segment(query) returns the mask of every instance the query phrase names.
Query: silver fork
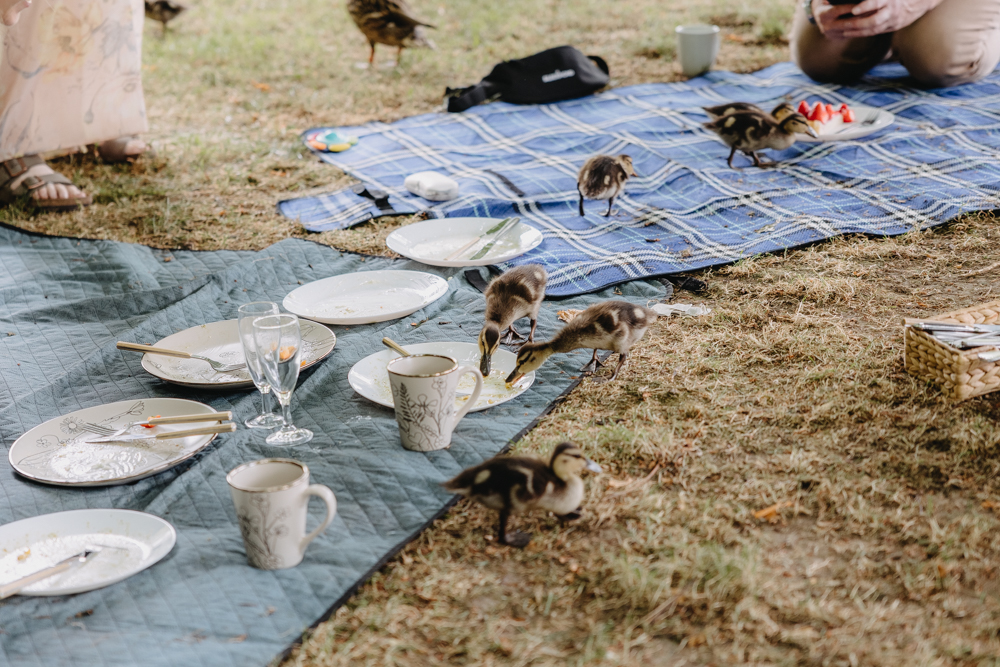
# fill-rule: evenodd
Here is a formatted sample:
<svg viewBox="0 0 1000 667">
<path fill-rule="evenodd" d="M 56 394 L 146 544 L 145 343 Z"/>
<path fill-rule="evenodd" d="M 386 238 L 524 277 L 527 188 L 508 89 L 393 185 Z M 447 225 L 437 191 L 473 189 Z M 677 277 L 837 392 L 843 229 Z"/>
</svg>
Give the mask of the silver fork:
<svg viewBox="0 0 1000 667">
<path fill-rule="evenodd" d="M 122 350 L 140 352 L 189 359 L 195 359 L 208 362 L 216 373 L 227 373 L 246 368 L 246 363 L 234 364 L 225 364 L 219 361 L 206 357 L 182 351 L 170 350 L 147 345 L 123 342 L 118 342 L 116 346 Z"/>
<path fill-rule="evenodd" d="M 860 124 L 862 127 L 871 125 L 878 121 L 880 114 L 880 109 L 872 109 L 862 122 Z M 839 134 L 854 129 L 855 125 L 854 123 L 850 123 L 834 134 Z"/>
</svg>

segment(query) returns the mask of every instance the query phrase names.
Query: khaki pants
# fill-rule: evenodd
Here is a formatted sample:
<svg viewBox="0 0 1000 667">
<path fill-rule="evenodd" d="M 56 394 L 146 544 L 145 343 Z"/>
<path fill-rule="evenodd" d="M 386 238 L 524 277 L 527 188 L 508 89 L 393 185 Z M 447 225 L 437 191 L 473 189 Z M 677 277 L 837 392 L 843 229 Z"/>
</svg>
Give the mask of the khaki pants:
<svg viewBox="0 0 1000 667">
<path fill-rule="evenodd" d="M 946 0 L 911 25 L 895 32 L 866 38 L 834 41 L 826 39 L 816 26 L 810 24 L 800 3 L 794 18 L 791 39 L 792 58 L 806 74 L 817 81 L 843 83 L 855 80 L 884 60 L 889 51 L 904 65 L 912 76 L 926 86 L 943 87 L 979 80 L 993 71 L 1000 59 L 1000 0 Z"/>
</svg>

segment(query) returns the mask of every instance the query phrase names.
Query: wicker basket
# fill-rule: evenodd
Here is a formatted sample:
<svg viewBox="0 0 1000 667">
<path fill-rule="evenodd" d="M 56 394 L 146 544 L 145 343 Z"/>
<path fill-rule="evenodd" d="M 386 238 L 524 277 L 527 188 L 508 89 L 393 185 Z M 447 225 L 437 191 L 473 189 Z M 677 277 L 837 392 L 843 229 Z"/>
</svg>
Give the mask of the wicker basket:
<svg viewBox="0 0 1000 667">
<path fill-rule="evenodd" d="M 979 359 L 979 353 L 997 348 L 985 347 L 967 350 L 961 350 L 939 341 L 926 332 L 906 326 L 904 330 L 905 343 L 904 352 L 904 366 L 910 374 L 936 382 L 949 394 L 959 401 L 1000 389 L 1000 362 L 986 362 Z M 924 319 L 904 318 L 904 325 L 927 320 L 941 322 L 967 324 L 1000 324 L 1000 300 L 989 303 Z"/>
</svg>

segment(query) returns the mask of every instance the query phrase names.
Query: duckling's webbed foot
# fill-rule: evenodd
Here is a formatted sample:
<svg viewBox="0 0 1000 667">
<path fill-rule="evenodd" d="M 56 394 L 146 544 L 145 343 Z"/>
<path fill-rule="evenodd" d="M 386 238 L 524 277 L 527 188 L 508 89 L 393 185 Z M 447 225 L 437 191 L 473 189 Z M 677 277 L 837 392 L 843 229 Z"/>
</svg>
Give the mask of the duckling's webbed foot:
<svg viewBox="0 0 1000 667">
<path fill-rule="evenodd" d="M 614 371 L 608 381 L 613 381 L 616 379 L 628 356 L 628 352 L 623 352 L 619 354 L 619 359 Z"/>
<path fill-rule="evenodd" d="M 612 213 L 612 212 L 614 197 L 612 196 L 609 200 L 609 204 L 607 212 L 604 215 L 604 217 L 610 217 Z"/>
<path fill-rule="evenodd" d="M 598 350 L 594 349 L 592 359 L 586 365 L 580 369 L 582 373 L 591 374 L 596 372 L 598 368 L 603 367 L 603 363 L 598 359 Z"/>
<path fill-rule="evenodd" d="M 498 543 L 522 549 L 528 545 L 532 539 L 532 535 L 519 531 L 507 532 L 506 526 L 509 515 L 507 511 L 503 510 L 499 514 L 498 537 Z"/>
<path fill-rule="evenodd" d="M 516 330 L 512 324 L 506 332 L 505 337 L 501 340 L 501 344 L 510 346 L 526 338 Z"/>
<path fill-rule="evenodd" d="M 565 523 L 579 519 L 582 515 L 582 507 L 578 507 L 577 509 L 571 512 L 561 515 L 557 515 L 557 519 L 562 523 L 565 524 Z"/>
<path fill-rule="evenodd" d="M 735 168 L 733 164 L 733 158 L 736 152 L 736 148 L 734 145 L 731 150 L 730 154 L 728 158 L 727 163 L 730 168 Z"/>
<path fill-rule="evenodd" d="M 754 160 L 754 166 L 761 168 L 765 168 L 772 167 L 778 164 L 776 161 L 770 159 L 764 160 L 755 152 L 750 154 Z"/>
</svg>

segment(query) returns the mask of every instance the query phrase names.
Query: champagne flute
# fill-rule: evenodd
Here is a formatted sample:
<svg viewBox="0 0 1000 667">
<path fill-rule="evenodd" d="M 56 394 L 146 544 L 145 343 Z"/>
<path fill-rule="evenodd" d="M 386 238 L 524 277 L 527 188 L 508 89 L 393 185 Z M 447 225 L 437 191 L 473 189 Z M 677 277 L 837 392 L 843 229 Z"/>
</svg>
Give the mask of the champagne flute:
<svg viewBox="0 0 1000 667">
<path fill-rule="evenodd" d="M 281 426 L 283 422 L 281 416 L 268 407 L 268 397 L 271 391 L 271 387 L 264 373 L 257 354 L 253 331 L 253 321 L 263 316 L 277 316 L 280 312 L 277 304 L 273 302 L 260 301 L 241 305 L 238 310 L 238 323 L 240 337 L 249 375 L 262 396 L 262 403 L 261 412 L 258 416 L 248 419 L 244 423 L 249 428 L 264 428 L 271 429 Z"/>
<path fill-rule="evenodd" d="M 301 333 L 298 317 L 294 315 L 271 315 L 258 318 L 253 321 L 253 330 L 257 355 L 271 388 L 277 396 L 282 409 L 283 427 L 266 438 L 268 444 L 278 446 L 287 446 L 309 442 L 314 436 L 310 430 L 295 427 L 292 422 L 290 401 L 299 376 L 301 351 Z"/>
</svg>

